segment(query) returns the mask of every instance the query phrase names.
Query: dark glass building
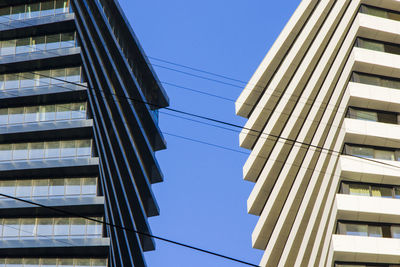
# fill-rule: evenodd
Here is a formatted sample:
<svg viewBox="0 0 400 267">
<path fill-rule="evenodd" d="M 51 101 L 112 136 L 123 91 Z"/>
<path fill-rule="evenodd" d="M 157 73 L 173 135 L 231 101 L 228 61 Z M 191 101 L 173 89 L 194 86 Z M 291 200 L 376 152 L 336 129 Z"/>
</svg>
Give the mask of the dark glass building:
<svg viewBox="0 0 400 267">
<path fill-rule="evenodd" d="M 75 267 L 102 266 L 146 266 L 143 252 L 155 249 L 154 240 L 150 237 L 119 229 L 80 217 L 85 216 L 144 233 L 151 233 L 147 218 L 160 214 L 150 185 L 163 181 L 163 176 L 155 157 L 155 151 L 165 149 L 165 141 L 158 126 L 158 109 L 168 105 L 169 100 L 116 0 L 0 0 L 0 193 L 38 203 L 43 206 L 35 205 L 4 197 L 0 197 L 0 266 L 61 266 Z M 47 207 L 65 211 L 61 212 Z"/>
</svg>

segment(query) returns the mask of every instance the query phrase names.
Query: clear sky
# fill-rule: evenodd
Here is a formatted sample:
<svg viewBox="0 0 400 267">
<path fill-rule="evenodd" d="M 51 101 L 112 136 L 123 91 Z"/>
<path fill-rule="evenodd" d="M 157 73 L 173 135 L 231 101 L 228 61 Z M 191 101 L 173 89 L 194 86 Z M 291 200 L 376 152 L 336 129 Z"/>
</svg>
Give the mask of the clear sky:
<svg viewBox="0 0 400 267">
<path fill-rule="evenodd" d="M 246 152 L 238 146 L 238 133 L 170 116 L 171 112 L 166 111 L 160 114 L 160 125 L 168 144 L 168 149 L 156 153 L 165 177 L 163 183 L 152 185 L 161 211 L 161 215 L 150 219 L 153 234 L 207 249 L 258 264 L 263 252 L 251 248 L 251 234 L 258 218 L 247 213 L 246 202 L 254 184 L 242 180 L 242 167 L 248 155 L 178 138 L 173 134 Z M 119 0 L 146 54 L 150 56 L 198 68 L 244 81 L 248 81 L 298 5 L 301 0 L 283 0 L 279 1 L 265 0 L 204 0 L 200 1 L 182 0 Z M 197 93 L 165 84 L 164 86 L 171 100 L 171 107 L 189 112 L 243 125 L 245 120 L 235 115 L 234 102 Z M 146 257 L 149 267 L 206 267 L 245 266 L 163 242 L 157 241 L 157 249 L 153 252 L 147 252 Z M 171 83 L 234 100 L 238 97 L 244 84 L 223 79 L 181 68 L 158 61 L 152 60 L 154 64 L 235 84 L 231 86 L 193 77 L 156 66 L 154 68 L 162 82 Z"/>
</svg>

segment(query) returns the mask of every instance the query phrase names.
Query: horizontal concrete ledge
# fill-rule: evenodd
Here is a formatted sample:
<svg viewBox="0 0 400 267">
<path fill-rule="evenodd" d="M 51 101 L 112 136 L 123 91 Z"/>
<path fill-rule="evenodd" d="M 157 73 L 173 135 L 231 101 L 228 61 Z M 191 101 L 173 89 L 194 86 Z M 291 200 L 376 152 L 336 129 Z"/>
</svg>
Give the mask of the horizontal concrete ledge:
<svg viewBox="0 0 400 267">
<path fill-rule="evenodd" d="M 369 121 L 354 119 L 347 118 L 344 120 L 345 136 L 345 142 L 348 143 L 363 144 L 368 145 L 373 144 L 377 146 L 387 147 L 392 148 L 400 148 L 400 125 L 394 124 Z"/>
<path fill-rule="evenodd" d="M 109 238 L 98 238 L 76 239 L 53 239 L 50 238 L 46 239 L 18 240 L 0 240 L 0 256 L 5 257 L 11 257 L 15 256 L 28 257 L 32 256 L 37 257 L 44 257 L 48 256 L 55 257 L 77 257 L 81 256 L 90 257 L 90 256 L 97 257 L 103 257 L 108 255 L 108 253 L 110 242 Z"/>
<path fill-rule="evenodd" d="M 400 185 L 400 162 L 396 161 L 380 160 L 375 160 L 379 162 L 374 162 L 350 156 L 345 155 L 341 155 L 339 165 L 341 172 L 341 178 L 346 181 L 357 181 L 371 183 Z M 394 165 L 393 167 L 385 164 Z M 378 163 L 380 162 L 384 163 L 384 164 Z"/>
<path fill-rule="evenodd" d="M 400 239 L 355 236 L 341 235 L 332 235 L 332 245 L 334 261 L 353 262 L 385 263 L 391 263 L 396 264 L 400 263 Z"/>
<path fill-rule="evenodd" d="M 71 175 L 98 175 L 99 158 L 82 158 L 80 159 L 69 159 L 51 160 L 29 161 L 22 161 L 14 162 L 0 163 L 0 177 L 6 179 L 19 178 L 23 178 L 27 176 L 32 177 L 67 177 Z"/>
<path fill-rule="evenodd" d="M 96 216 L 104 214 L 104 197 L 99 196 L 97 197 L 79 197 L 59 198 L 37 199 L 39 198 L 25 199 L 27 200 L 44 206 L 58 209 L 65 212 L 79 215 L 92 216 Z M 62 212 L 58 212 L 54 210 L 20 201 L 11 199 L 0 199 L 0 217 L 23 217 L 48 216 L 64 216 L 69 215 Z"/>
<path fill-rule="evenodd" d="M 400 220 L 400 199 L 393 199 L 377 197 L 360 196 L 340 194 L 336 194 L 336 205 L 337 217 L 339 220 L 362 221 L 374 222 L 387 223 L 398 223 Z"/>
<path fill-rule="evenodd" d="M 82 138 L 91 137 L 93 134 L 93 120 L 76 120 L 74 121 L 56 121 L 35 123 L 25 124 L 6 126 L 0 126 L 0 133 L 2 142 L 6 142 L 33 141 L 52 140 L 60 136 L 63 136 L 63 138 Z"/>
</svg>

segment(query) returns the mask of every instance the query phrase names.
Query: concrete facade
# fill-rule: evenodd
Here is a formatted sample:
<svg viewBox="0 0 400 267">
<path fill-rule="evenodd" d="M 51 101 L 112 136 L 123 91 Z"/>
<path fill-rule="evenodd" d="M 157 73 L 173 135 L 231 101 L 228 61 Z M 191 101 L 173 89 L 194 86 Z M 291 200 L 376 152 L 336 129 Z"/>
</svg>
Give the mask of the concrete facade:
<svg viewBox="0 0 400 267">
<path fill-rule="evenodd" d="M 252 151 L 243 168 L 244 179 L 255 183 L 247 203 L 249 213 L 260 217 L 252 234 L 253 247 L 265 251 L 260 266 L 388 266 L 400 264 L 398 231 L 399 219 L 400 149 L 400 2 L 393 0 L 336 0 L 303 0 L 239 97 L 236 103 L 236 113 L 248 119 L 239 137 L 241 146 Z"/>
</svg>

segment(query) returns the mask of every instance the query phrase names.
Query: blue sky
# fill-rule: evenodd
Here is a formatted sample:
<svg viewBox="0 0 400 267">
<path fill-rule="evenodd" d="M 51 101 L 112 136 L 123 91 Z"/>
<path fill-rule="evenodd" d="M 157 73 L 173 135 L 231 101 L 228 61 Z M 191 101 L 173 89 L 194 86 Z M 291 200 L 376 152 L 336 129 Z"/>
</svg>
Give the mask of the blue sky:
<svg viewBox="0 0 400 267">
<path fill-rule="evenodd" d="M 179 138 L 174 135 L 206 142 L 246 152 L 238 146 L 238 133 L 171 116 L 171 112 L 165 111 L 160 114 L 160 126 L 168 143 L 168 150 L 156 153 L 165 177 L 165 182 L 153 186 L 161 211 L 161 215 L 150 219 L 153 234 L 224 254 L 258 264 L 263 252 L 251 248 L 251 234 L 258 218 L 246 212 L 246 202 L 254 184 L 242 180 L 242 167 L 248 155 Z M 215 0 L 189 1 L 176 0 L 119 0 L 147 55 L 158 58 L 224 75 L 243 81 L 248 81 L 301 0 L 270 1 L 266 0 L 219 1 Z M 234 102 L 193 92 L 165 84 L 173 108 L 242 125 L 246 120 L 235 115 Z M 204 267 L 245 266 L 240 264 L 162 242 L 157 241 L 157 249 L 153 252 L 147 252 L 146 257 L 149 267 L 167 266 L 176 267 Z M 165 83 L 171 83 L 234 100 L 238 97 L 244 84 L 194 72 L 161 62 L 152 59 L 154 64 L 236 84 L 231 86 L 185 75 L 158 66 L 154 67 L 161 81 Z"/>
</svg>

